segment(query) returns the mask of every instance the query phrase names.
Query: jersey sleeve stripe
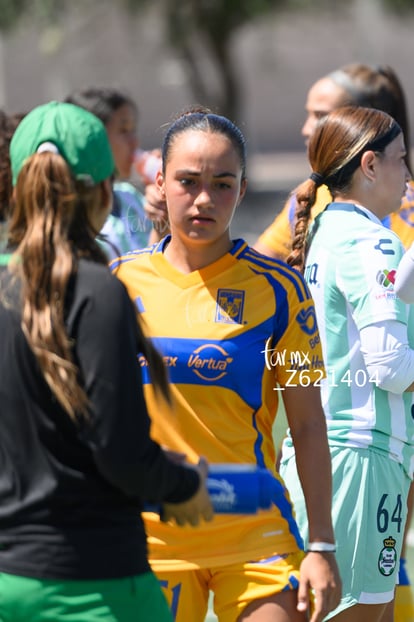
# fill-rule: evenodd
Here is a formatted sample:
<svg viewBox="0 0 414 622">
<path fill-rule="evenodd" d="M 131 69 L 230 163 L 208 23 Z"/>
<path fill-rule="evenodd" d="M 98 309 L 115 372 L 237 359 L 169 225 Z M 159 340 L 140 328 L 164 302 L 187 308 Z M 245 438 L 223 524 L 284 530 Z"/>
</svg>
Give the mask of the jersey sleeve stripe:
<svg viewBox="0 0 414 622">
<path fill-rule="evenodd" d="M 135 260 L 137 256 L 151 254 L 157 250 L 155 245 L 142 249 L 138 249 L 127 253 L 113 260 L 109 263 L 109 267 L 111 271 L 115 270 L 121 265 Z"/>
<path fill-rule="evenodd" d="M 311 298 L 309 290 L 301 274 L 296 270 L 289 267 L 288 265 L 281 261 L 263 256 L 250 250 L 244 254 L 244 258 L 250 263 L 255 265 L 256 269 L 260 268 L 266 271 L 272 270 L 284 279 L 288 280 L 294 287 L 300 302 L 303 302 Z"/>
</svg>

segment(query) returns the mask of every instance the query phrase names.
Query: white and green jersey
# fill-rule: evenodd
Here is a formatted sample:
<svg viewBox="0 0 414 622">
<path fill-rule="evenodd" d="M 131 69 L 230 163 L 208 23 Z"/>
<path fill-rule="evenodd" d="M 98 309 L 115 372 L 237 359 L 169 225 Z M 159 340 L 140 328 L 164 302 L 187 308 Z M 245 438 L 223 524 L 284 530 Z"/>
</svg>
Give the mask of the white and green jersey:
<svg viewBox="0 0 414 622">
<path fill-rule="evenodd" d="M 379 388 L 377 373 L 367 370 L 360 348 L 360 329 L 381 322 L 395 320 L 408 325 L 409 307 L 396 297 L 393 286 L 395 271 L 403 254 L 403 247 L 397 235 L 385 228 L 373 213 L 354 205 L 345 203 L 331 203 L 316 220 L 306 264 L 305 277 L 314 298 L 327 375 L 321 384 L 323 404 L 327 420 L 329 444 L 369 448 L 388 455 L 402 464 L 410 475 L 413 470 L 413 441 L 414 427 L 411 411 L 412 393 L 396 394 Z M 414 347 L 413 335 L 409 335 L 410 347 Z"/>
</svg>

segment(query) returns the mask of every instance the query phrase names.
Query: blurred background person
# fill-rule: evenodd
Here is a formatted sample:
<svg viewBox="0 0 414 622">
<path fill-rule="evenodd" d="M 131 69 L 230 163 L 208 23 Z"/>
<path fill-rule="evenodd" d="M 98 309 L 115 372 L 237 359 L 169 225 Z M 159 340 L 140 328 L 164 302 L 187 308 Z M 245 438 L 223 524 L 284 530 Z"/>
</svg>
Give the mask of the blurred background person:
<svg viewBox="0 0 414 622">
<path fill-rule="evenodd" d="M 321 78 L 309 90 L 306 103 L 307 118 L 302 128 L 302 134 L 307 145 L 318 121 L 331 111 L 342 106 L 355 105 L 378 109 L 388 113 L 396 120 L 402 129 L 407 150 L 406 163 L 411 173 L 409 123 L 405 95 L 399 79 L 393 69 L 387 66 L 372 66 L 359 63 L 353 63 L 342 67 Z M 294 195 L 291 195 L 280 212 L 271 224 L 259 237 L 254 246 L 258 251 L 275 258 L 286 259 L 292 248 L 292 243 L 295 227 L 296 200 Z M 395 231 L 406 248 L 414 241 L 414 183 L 410 181 L 398 211 L 387 216 L 384 220 L 385 225 Z M 327 188 L 323 185 L 318 189 L 316 201 L 311 212 L 312 220 L 332 200 Z"/>
<path fill-rule="evenodd" d="M 138 150 L 139 141 L 137 134 L 138 112 L 136 103 L 125 93 L 117 89 L 106 87 L 90 87 L 71 93 L 66 97 L 65 101 L 86 109 L 97 116 L 105 125 L 112 150 L 116 168 L 113 189 L 113 207 L 100 233 L 106 253 L 110 259 L 126 252 L 147 246 L 152 228 L 152 221 L 147 217 L 144 207 L 144 199 L 142 194 L 130 180 L 133 168 L 139 159 L 142 161 L 141 174 L 145 174 L 144 153 Z M 143 183 L 149 183 L 152 179 L 143 177 Z"/>
</svg>

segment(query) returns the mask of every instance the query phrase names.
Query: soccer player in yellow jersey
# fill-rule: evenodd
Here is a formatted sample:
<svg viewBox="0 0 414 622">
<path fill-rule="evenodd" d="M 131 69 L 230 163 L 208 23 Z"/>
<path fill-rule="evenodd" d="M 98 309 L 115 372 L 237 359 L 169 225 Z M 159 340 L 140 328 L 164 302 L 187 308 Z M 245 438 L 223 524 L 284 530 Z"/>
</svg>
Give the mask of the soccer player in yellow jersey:
<svg viewBox="0 0 414 622">
<path fill-rule="evenodd" d="M 388 66 L 373 67 L 358 63 L 354 63 L 341 67 L 315 82 L 308 92 L 306 104 L 307 118 L 301 130 L 307 144 L 318 120 L 336 108 L 348 105 L 360 105 L 381 110 L 391 115 L 398 123 L 402 129 L 407 150 L 406 163 L 411 171 L 410 154 L 410 136 L 406 101 L 403 89 L 394 71 Z M 287 201 L 283 209 L 255 243 L 254 247 L 261 252 L 272 257 L 285 259 L 290 253 L 295 225 L 296 202 L 292 195 Z M 395 231 L 407 249 L 414 240 L 414 184 L 409 182 L 405 196 L 402 201 L 400 209 L 386 218 L 383 224 Z M 318 189 L 317 200 L 312 209 L 312 218 L 316 217 L 332 199 L 325 185 Z"/>
<path fill-rule="evenodd" d="M 176 622 L 204 622 L 210 589 L 214 594 L 214 609 L 220 622 L 306 622 L 320 622 L 340 601 L 341 583 L 335 558 L 335 539 L 331 522 L 331 470 L 319 385 L 324 372 L 313 302 L 302 276 L 285 263 L 266 258 L 252 250 L 243 240 L 233 240 L 230 235 L 230 221 L 246 190 L 244 137 L 238 128 L 226 118 L 200 108 L 179 116 L 170 127 L 163 143 L 163 167 L 157 177 L 157 186 L 167 202 L 171 234 L 150 248 L 127 254 L 112 263 L 113 270 L 126 285 L 149 335 L 161 351 L 169 370 L 173 399 L 173 413 L 156 401 L 142 360 L 147 402 L 152 421 L 152 435 L 163 445 L 196 461 L 202 453 L 210 463 L 245 463 L 270 469 L 279 490 L 270 508 L 251 515 L 217 514 L 211 523 L 201 525 L 198 531 L 163 523 L 155 513 L 145 513 L 150 561 L 170 602 Z M 281 394 L 295 443 L 310 525 L 310 544 L 305 555 L 289 498 L 275 467 L 275 448 L 271 432 Z M 308 612 L 311 589 L 316 597 L 310 619 Z"/>
<path fill-rule="evenodd" d="M 307 144 L 318 120 L 336 108 L 346 105 L 360 105 L 381 110 L 391 115 L 401 127 L 407 152 L 406 159 L 407 168 L 411 171 L 410 152 L 410 134 L 405 94 L 398 78 L 393 69 L 388 66 L 373 66 L 357 63 L 353 63 L 342 67 L 332 72 L 315 82 L 308 92 L 306 104 L 307 116 L 301 132 Z M 292 249 L 295 226 L 296 201 L 293 194 L 270 225 L 260 236 L 254 245 L 255 249 L 271 257 L 285 259 Z M 414 183 L 411 179 L 407 184 L 406 194 L 402 199 L 400 209 L 383 218 L 383 224 L 397 234 L 407 250 L 414 241 Z M 399 584 L 396 589 L 395 608 L 395 622 L 412 622 L 414 618 L 414 601 L 409 578 L 405 569 L 405 551 L 404 549 L 400 569 Z M 332 198 L 327 187 L 323 185 L 317 189 L 317 197 L 311 211 L 311 221 L 331 202 Z M 414 500 L 414 493 L 412 489 L 409 496 L 409 518 L 407 522 L 407 530 L 410 526 Z"/>
</svg>

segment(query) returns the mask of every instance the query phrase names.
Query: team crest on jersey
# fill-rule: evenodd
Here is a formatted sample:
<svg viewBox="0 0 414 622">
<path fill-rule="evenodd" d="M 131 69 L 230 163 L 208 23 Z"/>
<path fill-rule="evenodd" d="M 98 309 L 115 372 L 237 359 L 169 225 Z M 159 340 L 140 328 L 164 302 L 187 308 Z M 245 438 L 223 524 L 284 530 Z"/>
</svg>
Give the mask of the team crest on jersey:
<svg viewBox="0 0 414 622">
<path fill-rule="evenodd" d="M 222 323 L 231 323 L 242 324 L 244 302 L 245 292 L 241 290 L 227 289 L 219 289 L 217 295 L 216 309 L 215 322 Z"/>
<path fill-rule="evenodd" d="M 315 311 L 313 307 L 310 307 L 306 309 L 302 309 L 297 315 L 296 320 L 300 326 L 301 330 L 308 335 L 312 335 L 316 332 L 317 328 L 316 316 Z"/>
<path fill-rule="evenodd" d="M 390 576 L 394 571 L 396 567 L 397 563 L 397 553 L 395 549 L 396 540 L 390 536 L 383 541 L 384 546 L 381 550 L 379 556 L 378 563 L 378 567 L 381 574 L 385 576 Z"/>
</svg>

